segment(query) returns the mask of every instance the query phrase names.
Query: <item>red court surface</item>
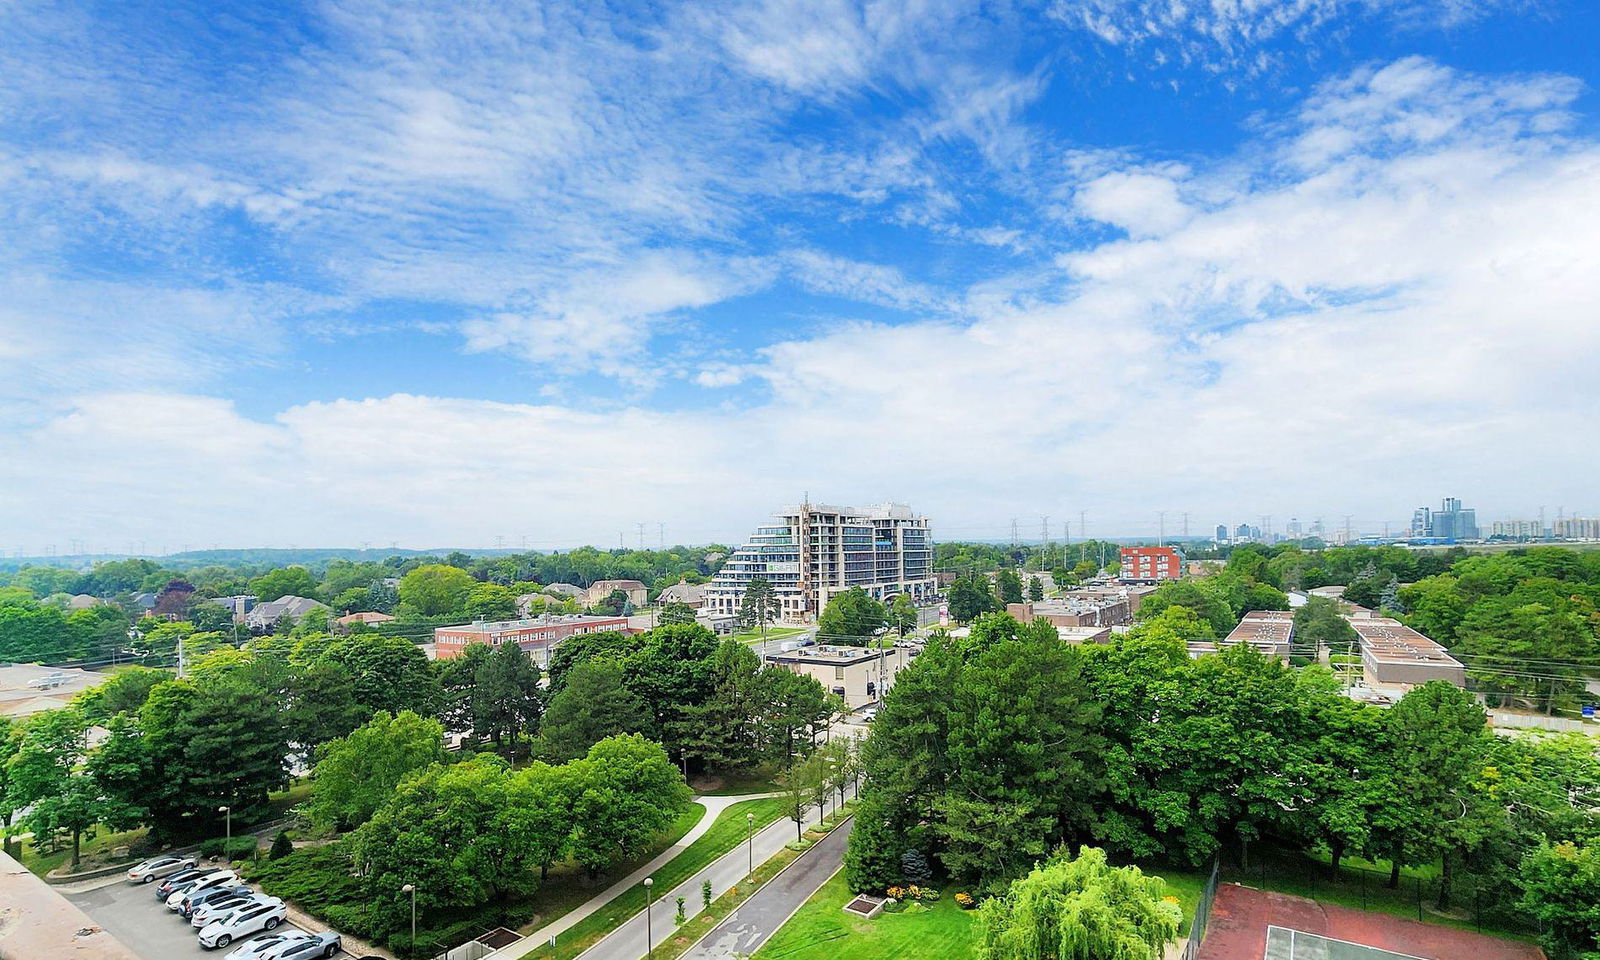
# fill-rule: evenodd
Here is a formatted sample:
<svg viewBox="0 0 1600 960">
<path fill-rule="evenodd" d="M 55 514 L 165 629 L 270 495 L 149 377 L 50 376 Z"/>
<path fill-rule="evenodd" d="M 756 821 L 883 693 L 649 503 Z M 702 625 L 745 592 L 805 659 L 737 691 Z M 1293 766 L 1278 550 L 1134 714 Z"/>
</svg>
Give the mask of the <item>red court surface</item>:
<svg viewBox="0 0 1600 960">
<path fill-rule="evenodd" d="M 1427 960 L 1545 960 L 1545 953 L 1535 945 L 1501 939 L 1441 925 L 1424 923 L 1388 914 L 1362 911 L 1232 884 L 1220 884 L 1197 960 L 1262 960 L 1266 948 L 1267 926 L 1273 925 L 1374 947 Z"/>
</svg>

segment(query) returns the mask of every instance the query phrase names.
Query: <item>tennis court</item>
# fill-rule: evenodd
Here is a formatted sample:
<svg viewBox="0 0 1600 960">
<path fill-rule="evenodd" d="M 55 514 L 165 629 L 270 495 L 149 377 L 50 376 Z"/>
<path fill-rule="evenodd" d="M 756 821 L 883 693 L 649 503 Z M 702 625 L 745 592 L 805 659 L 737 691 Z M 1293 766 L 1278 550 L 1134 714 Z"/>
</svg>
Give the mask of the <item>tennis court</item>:
<svg viewBox="0 0 1600 960">
<path fill-rule="evenodd" d="M 1266 944 L 1263 960 L 1423 960 L 1409 955 L 1278 926 L 1268 926 Z"/>
</svg>

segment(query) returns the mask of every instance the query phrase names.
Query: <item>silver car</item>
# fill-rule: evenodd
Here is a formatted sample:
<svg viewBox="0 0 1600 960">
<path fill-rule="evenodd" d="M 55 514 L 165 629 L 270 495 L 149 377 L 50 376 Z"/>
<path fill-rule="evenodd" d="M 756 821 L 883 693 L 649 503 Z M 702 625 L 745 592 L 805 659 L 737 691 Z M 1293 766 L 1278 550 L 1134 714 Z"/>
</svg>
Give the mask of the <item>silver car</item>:
<svg viewBox="0 0 1600 960">
<path fill-rule="evenodd" d="M 272 960 L 290 947 L 313 939 L 312 935 L 299 931 L 293 931 L 285 933 L 270 935 L 251 940 L 226 955 L 224 960 Z"/>
<path fill-rule="evenodd" d="M 195 908 L 190 916 L 190 923 L 195 929 L 203 928 L 207 923 L 239 908 L 261 902 L 264 898 L 260 895 L 246 893 L 231 895 L 209 901 Z"/>
<path fill-rule="evenodd" d="M 164 855 L 145 860 L 128 870 L 127 879 L 134 883 L 148 883 L 179 871 L 195 867 L 198 860 L 193 856 Z"/>
</svg>

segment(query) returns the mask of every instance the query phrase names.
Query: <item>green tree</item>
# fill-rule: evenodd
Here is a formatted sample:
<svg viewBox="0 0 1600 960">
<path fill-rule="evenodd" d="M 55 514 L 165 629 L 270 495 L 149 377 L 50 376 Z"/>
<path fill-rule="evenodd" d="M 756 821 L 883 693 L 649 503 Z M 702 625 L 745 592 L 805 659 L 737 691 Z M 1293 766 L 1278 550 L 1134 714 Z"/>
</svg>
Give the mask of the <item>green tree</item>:
<svg viewBox="0 0 1600 960">
<path fill-rule="evenodd" d="M 472 696 L 472 708 L 475 732 L 489 737 L 497 747 L 504 745 L 514 749 L 520 732 L 530 730 L 537 724 L 542 706 L 539 687 L 540 670 L 518 643 L 512 642 L 498 645 L 478 668 Z"/>
<path fill-rule="evenodd" d="M 998 605 L 991 591 L 988 579 L 975 573 L 962 577 L 958 577 L 952 584 L 948 593 L 948 605 L 950 616 L 959 622 L 966 623 L 985 613 L 993 612 L 998 609 Z"/>
<path fill-rule="evenodd" d="M 379 713 L 347 736 L 324 744 L 315 768 L 310 809 L 311 817 L 320 823 L 346 830 L 367 821 L 391 796 L 404 778 L 443 759 L 443 726 L 436 721 L 406 710 L 397 715 Z"/>
<path fill-rule="evenodd" d="M 398 589 L 399 601 L 403 610 L 416 616 L 438 616 L 462 612 L 475 582 L 467 571 L 445 564 L 427 564 L 414 569 L 401 578 Z"/>
<path fill-rule="evenodd" d="M 1145 876 L 1137 867 L 1111 867 L 1103 850 L 1084 846 L 1075 859 L 1063 850 L 1011 884 L 1004 894 L 985 901 L 979 912 L 981 935 L 977 956 L 986 960 L 1158 960 L 1177 935 L 1183 914 L 1176 903 L 1164 897 L 1164 885 L 1158 878 Z"/>
<path fill-rule="evenodd" d="M 659 745 L 637 735 L 610 737 L 595 744 L 584 758 L 567 765 L 574 770 L 572 822 L 574 828 L 573 857 L 593 876 L 613 865 L 637 857 L 679 815 L 691 794 L 677 769 Z"/>
<path fill-rule="evenodd" d="M 1584 844 L 1546 841 L 1538 845 L 1522 859 L 1519 872 L 1523 893 L 1521 907 L 1538 920 L 1543 933 L 1542 942 L 1556 956 L 1573 951 L 1590 951 L 1585 957 L 1600 949 L 1600 901 L 1594 894 L 1600 887 L 1600 847 L 1592 841 Z"/>
<path fill-rule="evenodd" d="M 999 571 L 996 580 L 996 593 L 1001 604 L 1022 603 L 1024 598 L 1023 587 L 1020 578 L 1014 569 L 1007 567 Z"/>
<path fill-rule="evenodd" d="M 69 835 L 72 849 L 71 868 L 76 870 L 80 862 L 81 839 L 104 820 L 128 821 L 134 814 L 106 795 L 86 765 L 88 724 L 82 715 L 69 707 L 34 715 L 23 726 L 17 750 L 8 761 L 9 803 L 27 810 L 21 823 L 35 834 L 35 843 L 62 833 Z"/>
<path fill-rule="evenodd" d="M 915 630 L 918 622 L 918 616 L 916 608 L 908 594 L 897 594 L 889 606 L 887 613 L 887 624 L 903 638 L 906 634 Z"/>
<path fill-rule="evenodd" d="M 661 626 L 691 624 L 696 622 L 696 613 L 687 603 L 672 601 L 663 605 L 656 619 L 656 624 Z"/>
<path fill-rule="evenodd" d="M 560 643 L 552 653 L 548 666 L 549 683 L 547 695 L 552 697 L 560 692 L 571 669 L 581 662 L 592 659 L 612 658 L 625 660 L 640 648 L 643 642 L 642 635 L 631 635 L 616 631 L 604 631 L 596 633 L 576 635 Z"/>
<path fill-rule="evenodd" d="M 121 712 L 137 712 L 156 685 L 170 678 L 171 674 L 167 671 L 140 667 L 129 667 L 97 686 L 78 695 L 74 702 L 88 720 L 95 722 L 103 722 Z"/>
<path fill-rule="evenodd" d="M 282 787 L 286 782 L 285 763 L 288 747 L 277 694 L 242 677 L 225 674 L 197 682 L 197 695 L 182 716 L 182 730 L 187 739 L 182 748 L 182 769 L 190 812 L 204 817 L 224 804 L 231 807 L 235 815 L 265 806 L 270 791 Z"/>
<path fill-rule="evenodd" d="M 885 627 L 888 619 L 887 611 L 882 603 L 873 599 L 861 588 L 854 587 L 833 595 L 828 601 L 818 620 L 818 633 L 823 637 L 837 642 L 859 644 L 874 636 Z"/>
<path fill-rule="evenodd" d="M 646 703 L 626 687 L 623 664 L 614 658 L 581 661 L 570 670 L 562 690 L 551 699 L 543 720 L 536 753 L 553 761 L 567 761 L 584 755 L 592 745 L 607 737 L 619 734 L 642 733 L 652 728 L 653 720 Z"/>
<path fill-rule="evenodd" d="M 473 730 L 473 702 L 479 671 L 490 656 L 493 648 L 481 642 L 469 643 L 456 657 L 435 662 L 442 698 L 439 716 L 448 731 L 463 733 Z"/>
<path fill-rule="evenodd" d="M 806 810 L 826 784 L 824 762 L 821 753 L 814 753 L 795 758 L 784 772 L 781 779 L 786 814 L 795 824 L 798 843 L 802 841 Z"/>
<path fill-rule="evenodd" d="M 392 637 L 375 634 L 353 634 L 330 641 L 312 656 L 312 662 L 338 663 L 351 673 L 350 688 L 356 702 L 368 713 L 383 711 L 394 713 L 409 709 L 426 716 L 437 713 L 444 695 L 429 660 L 416 645 L 403 637 Z"/>
<path fill-rule="evenodd" d="M 372 716 L 371 712 L 356 701 L 350 671 L 340 663 L 319 661 L 295 669 L 289 679 L 287 697 L 282 717 L 286 738 L 302 753 L 309 758 L 318 746 L 349 734 Z"/>
<path fill-rule="evenodd" d="M 317 592 L 317 583 L 314 577 L 306 568 L 299 566 L 288 566 L 272 570 L 249 581 L 249 591 L 256 596 L 258 602 L 263 603 L 289 596 L 314 597 Z"/>
<path fill-rule="evenodd" d="M 1044 590 L 1042 580 L 1037 576 L 1031 576 L 1028 582 L 1027 589 L 1027 597 L 1029 601 L 1038 602 L 1044 600 Z"/>
<path fill-rule="evenodd" d="M 779 602 L 771 583 L 766 578 L 756 577 L 748 582 L 742 599 L 738 619 L 741 625 L 747 628 L 759 628 L 765 640 L 767 625 L 776 620 L 780 613 Z"/>
</svg>

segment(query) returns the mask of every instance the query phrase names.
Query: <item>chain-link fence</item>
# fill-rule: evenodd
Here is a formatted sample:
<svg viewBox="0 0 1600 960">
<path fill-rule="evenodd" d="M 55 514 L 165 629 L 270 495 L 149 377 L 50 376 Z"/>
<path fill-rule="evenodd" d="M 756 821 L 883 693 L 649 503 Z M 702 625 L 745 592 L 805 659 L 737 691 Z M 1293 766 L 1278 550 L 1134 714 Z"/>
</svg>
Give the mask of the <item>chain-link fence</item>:
<svg viewBox="0 0 1600 960">
<path fill-rule="evenodd" d="M 1220 874 L 1220 861 L 1214 861 L 1212 867 L 1197 904 L 1195 914 L 1190 926 L 1188 937 L 1181 955 L 1181 960 L 1196 960 L 1206 929 Z"/>
<path fill-rule="evenodd" d="M 1228 862 L 1221 867 L 1221 880 L 1358 909 L 1383 912 L 1429 923 L 1438 923 L 1488 934 L 1530 938 L 1540 934 L 1537 923 L 1520 908 L 1516 886 L 1503 877 L 1485 876 L 1457 869 L 1448 880 L 1439 872 L 1404 871 L 1397 880 L 1387 871 L 1345 861 L 1336 872 L 1330 863 L 1297 852 L 1264 845 L 1251 847 L 1248 863 Z"/>
</svg>

